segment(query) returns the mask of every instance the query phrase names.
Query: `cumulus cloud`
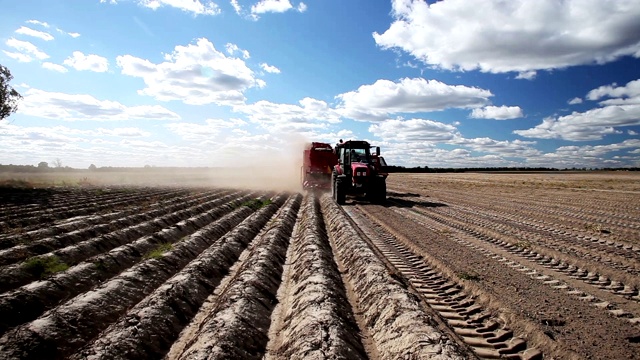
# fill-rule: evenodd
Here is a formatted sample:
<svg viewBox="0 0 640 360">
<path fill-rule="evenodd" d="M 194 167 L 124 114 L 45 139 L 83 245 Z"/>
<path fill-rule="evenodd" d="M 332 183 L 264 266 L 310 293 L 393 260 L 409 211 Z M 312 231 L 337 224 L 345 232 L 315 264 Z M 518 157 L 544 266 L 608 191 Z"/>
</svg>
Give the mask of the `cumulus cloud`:
<svg viewBox="0 0 640 360">
<path fill-rule="evenodd" d="M 117 65 L 121 68 L 122 74 L 142 78 L 147 87 L 138 91 L 139 94 L 153 97 L 161 101 L 180 100 L 187 104 L 200 105 L 213 103 L 218 104 L 235 105 L 242 104 L 245 99 L 243 92 L 249 88 L 265 86 L 264 81 L 256 78 L 254 72 L 248 68 L 242 59 L 230 57 L 215 49 L 214 45 L 208 40 L 204 38 L 199 38 L 196 43 L 185 46 L 176 46 L 172 53 L 165 56 L 166 61 L 158 64 L 129 55 L 120 56 L 116 58 Z"/>
<path fill-rule="evenodd" d="M 44 62 L 43 64 L 42 62 L 42 67 L 46 69 L 56 71 L 61 73 L 65 73 L 68 72 L 68 69 L 61 65 L 49 62 Z"/>
<path fill-rule="evenodd" d="M 383 49 L 401 49 L 427 64 L 438 68 L 467 71 L 477 69 L 483 72 L 498 73 L 514 71 L 520 73 L 519 77 L 526 79 L 532 75 L 531 71 L 563 68 L 575 65 L 610 62 L 626 55 L 640 57 L 640 42 L 637 35 L 640 31 L 640 7 L 635 0 L 569 0 L 565 1 L 545 0 L 534 1 L 524 0 L 503 1 L 499 0 L 489 0 L 476 3 L 471 8 L 467 0 L 451 0 L 428 3 L 422 0 L 392 0 L 392 10 L 395 20 L 384 33 L 372 33 L 376 43 Z"/>
<path fill-rule="evenodd" d="M 531 80 L 535 79 L 537 72 L 533 70 L 529 70 L 531 71 L 525 71 L 519 72 L 517 76 L 516 75 L 516 79 L 520 79 Z"/>
<path fill-rule="evenodd" d="M 450 85 L 434 80 L 428 80 L 421 78 L 405 78 L 396 83 L 389 80 L 379 80 L 371 85 L 362 85 L 357 90 L 341 94 L 336 97 L 340 102 L 338 109 L 345 117 L 363 121 L 379 121 L 387 119 L 392 114 L 438 111 L 450 108 L 476 108 L 487 104 L 489 97 L 494 95 L 488 90 L 460 85 Z"/>
<path fill-rule="evenodd" d="M 557 148 L 555 152 L 546 154 L 545 157 L 551 159 L 556 159 L 566 164 L 585 164 L 595 164 L 598 166 L 603 166 L 607 160 L 603 157 L 610 153 L 630 149 L 637 149 L 640 145 L 640 139 L 629 139 L 620 143 L 616 143 L 604 145 L 564 146 Z"/>
<path fill-rule="evenodd" d="M 261 63 L 260 66 L 263 70 L 269 73 L 274 73 L 279 74 L 281 71 L 277 67 L 269 65 L 265 63 Z"/>
<path fill-rule="evenodd" d="M 108 61 L 106 58 L 96 55 L 92 54 L 86 55 L 79 51 L 74 51 L 70 57 L 63 61 L 64 64 L 73 68 L 79 71 L 83 71 L 104 72 L 108 71 Z"/>
<path fill-rule="evenodd" d="M 572 105 L 579 104 L 583 102 L 582 98 L 578 97 L 576 97 L 574 98 L 569 100 L 568 103 L 568 104 Z"/>
<path fill-rule="evenodd" d="M 71 94 L 52 92 L 31 88 L 24 93 L 24 98 L 17 112 L 27 115 L 53 119 L 70 121 L 77 120 L 89 120 L 102 121 L 139 119 L 160 120 L 180 120 L 179 115 L 161 106 L 155 105 L 127 106 L 115 101 L 99 100 L 90 95 L 80 94 Z"/>
<path fill-rule="evenodd" d="M 282 13 L 291 10 L 295 10 L 301 13 L 307 11 L 307 5 L 301 1 L 295 9 L 289 0 L 261 0 L 257 3 L 251 7 L 251 14 L 253 15 L 254 19 L 258 18 L 257 14 L 270 13 Z"/>
<path fill-rule="evenodd" d="M 54 39 L 54 37 L 50 34 L 46 32 L 36 30 L 23 26 L 22 26 L 14 32 L 20 34 L 39 38 L 46 41 L 49 41 Z"/>
<path fill-rule="evenodd" d="M 628 130 L 627 133 L 632 136 L 638 135 L 638 132 L 637 132 L 633 130 Z"/>
<path fill-rule="evenodd" d="M 260 125 L 264 128 L 271 132 L 310 131 L 327 128 L 328 124 L 340 122 L 340 115 L 325 102 L 323 101 L 307 97 L 299 101 L 300 105 L 275 103 L 263 100 L 252 104 L 242 105 L 234 107 L 234 111 L 245 114 L 249 120 Z"/>
<path fill-rule="evenodd" d="M 215 15 L 220 14 L 221 10 L 217 4 L 211 1 L 203 2 L 199 0 L 137 0 L 137 3 L 142 6 L 155 10 L 165 6 L 176 8 L 186 12 L 192 13 L 194 15 Z M 112 5 L 116 3 L 115 1 L 111 1 Z"/>
<path fill-rule="evenodd" d="M 541 152 L 533 147 L 536 143 L 535 141 L 523 141 L 518 139 L 511 141 L 500 141 L 486 137 L 481 138 L 474 138 L 470 139 L 460 138 L 455 139 L 453 143 L 460 146 L 464 146 L 472 150 L 477 152 L 498 154 L 503 157 L 529 157 L 541 154 Z"/>
<path fill-rule="evenodd" d="M 408 120 L 390 120 L 384 121 L 378 124 L 374 124 L 369 127 L 369 131 L 373 134 L 387 141 L 404 142 L 442 142 L 454 139 L 459 134 L 455 126 L 435 121 L 422 119 L 412 119 Z"/>
<path fill-rule="evenodd" d="M 606 85 L 592 90 L 587 94 L 586 99 L 593 101 L 599 100 L 605 97 L 613 98 L 599 102 L 602 105 L 612 105 L 635 104 L 640 104 L 640 79 L 628 82 L 625 86 L 617 86 L 617 84 Z"/>
<path fill-rule="evenodd" d="M 631 81 L 624 86 L 618 86 L 614 84 L 599 87 L 588 92 L 586 98 L 593 101 L 602 100 L 598 103 L 603 107 L 590 109 L 584 112 L 574 112 L 569 115 L 558 117 L 546 117 L 541 124 L 526 130 L 517 130 L 513 132 L 522 136 L 536 138 L 553 139 L 558 138 L 575 141 L 598 140 L 602 139 L 604 135 L 620 133 L 615 127 L 635 126 L 640 125 L 640 79 Z"/>
<path fill-rule="evenodd" d="M 240 119 L 231 119 L 227 120 L 221 119 L 207 119 L 204 124 L 179 122 L 180 123 L 171 123 L 164 126 L 185 140 L 197 141 L 208 140 L 217 137 L 223 129 L 236 129 L 245 125 L 246 125 L 246 122 Z"/>
<path fill-rule="evenodd" d="M 488 119 L 505 120 L 519 118 L 523 117 L 523 113 L 521 108 L 517 106 L 487 106 L 482 108 L 473 109 L 470 115 L 471 118 Z"/>
<path fill-rule="evenodd" d="M 18 52 L 12 52 L 4 51 L 5 54 L 21 62 L 31 62 L 35 59 L 42 60 L 49 58 L 49 55 L 40 50 L 34 45 L 30 42 L 18 40 L 14 38 L 11 38 L 6 41 L 6 45 L 15 49 Z"/>
</svg>

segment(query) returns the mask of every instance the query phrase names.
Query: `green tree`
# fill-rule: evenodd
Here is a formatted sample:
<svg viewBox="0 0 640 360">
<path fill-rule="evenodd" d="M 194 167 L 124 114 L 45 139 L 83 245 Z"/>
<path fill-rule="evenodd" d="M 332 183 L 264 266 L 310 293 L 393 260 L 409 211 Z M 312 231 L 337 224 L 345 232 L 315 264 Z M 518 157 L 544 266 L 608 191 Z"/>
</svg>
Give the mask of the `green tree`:
<svg viewBox="0 0 640 360">
<path fill-rule="evenodd" d="M 6 118 L 17 110 L 17 105 L 19 101 L 22 97 L 14 88 L 9 85 L 9 83 L 13 78 L 8 68 L 0 64 L 0 121 Z"/>
<path fill-rule="evenodd" d="M 43 161 L 38 164 L 38 168 L 43 169 L 47 169 L 49 167 L 47 162 L 46 162 Z"/>
<path fill-rule="evenodd" d="M 96 165 L 92 164 L 91 164 L 88 169 L 92 171 L 95 171 L 97 169 Z"/>
</svg>

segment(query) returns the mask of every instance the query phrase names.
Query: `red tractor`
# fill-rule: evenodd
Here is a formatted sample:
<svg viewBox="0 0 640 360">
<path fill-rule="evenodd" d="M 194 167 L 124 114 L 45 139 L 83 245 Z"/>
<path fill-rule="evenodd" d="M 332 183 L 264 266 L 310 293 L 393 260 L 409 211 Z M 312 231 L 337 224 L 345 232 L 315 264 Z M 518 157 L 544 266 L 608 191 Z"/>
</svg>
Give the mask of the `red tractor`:
<svg viewBox="0 0 640 360">
<path fill-rule="evenodd" d="M 367 141 L 354 141 L 352 140 L 344 142 L 340 139 L 340 143 L 336 144 L 335 151 L 337 158 L 337 164 L 334 166 L 331 177 L 332 195 L 336 202 L 341 205 L 345 203 L 347 194 L 352 195 L 360 195 L 364 194 L 368 200 L 374 203 L 384 203 L 386 200 L 386 180 L 388 173 L 382 171 L 387 165 L 383 157 L 380 156 L 380 148 L 375 146 L 375 153 L 372 154 L 370 150 L 372 147 Z"/>
<path fill-rule="evenodd" d="M 301 180 L 303 189 L 317 188 L 322 189 L 330 189 L 331 185 L 331 176 L 333 168 L 337 163 L 337 158 L 330 144 L 317 142 L 313 142 L 307 145 L 303 153 L 303 165 L 301 171 Z"/>
</svg>

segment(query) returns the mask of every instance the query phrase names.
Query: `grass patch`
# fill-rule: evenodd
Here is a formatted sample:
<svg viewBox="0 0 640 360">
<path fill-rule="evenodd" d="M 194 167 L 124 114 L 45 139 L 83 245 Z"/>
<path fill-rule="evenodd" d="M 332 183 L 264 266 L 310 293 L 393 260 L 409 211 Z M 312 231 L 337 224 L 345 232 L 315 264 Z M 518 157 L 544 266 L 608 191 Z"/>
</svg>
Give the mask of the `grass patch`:
<svg viewBox="0 0 640 360">
<path fill-rule="evenodd" d="M 160 243 L 156 248 L 149 252 L 144 255 L 145 260 L 146 259 L 156 259 L 161 257 L 164 253 L 173 249 L 173 244 L 171 243 Z"/>
<path fill-rule="evenodd" d="M 49 256 L 47 257 L 36 257 L 28 259 L 24 264 L 24 268 L 29 272 L 42 279 L 47 277 L 51 275 L 65 270 L 70 266 L 63 262 L 56 256 Z"/>
<path fill-rule="evenodd" d="M 609 230 L 605 229 L 599 224 L 585 224 L 585 230 L 594 232 L 599 233 L 605 234 L 609 234 L 612 232 Z"/>
<path fill-rule="evenodd" d="M 271 199 L 262 200 L 258 199 L 252 199 L 241 204 L 240 206 L 244 206 L 248 207 L 253 210 L 257 210 L 263 207 L 267 206 L 272 203 Z"/>
<path fill-rule="evenodd" d="M 515 246 L 518 248 L 523 249 L 527 249 L 531 248 L 531 243 L 528 241 L 520 241 L 515 244 Z"/>
<path fill-rule="evenodd" d="M 478 274 L 474 272 L 462 272 L 457 274 L 460 278 L 460 279 L 472 281 L 478 281 L 481 279 L 479 274 Z"/>
</svg>

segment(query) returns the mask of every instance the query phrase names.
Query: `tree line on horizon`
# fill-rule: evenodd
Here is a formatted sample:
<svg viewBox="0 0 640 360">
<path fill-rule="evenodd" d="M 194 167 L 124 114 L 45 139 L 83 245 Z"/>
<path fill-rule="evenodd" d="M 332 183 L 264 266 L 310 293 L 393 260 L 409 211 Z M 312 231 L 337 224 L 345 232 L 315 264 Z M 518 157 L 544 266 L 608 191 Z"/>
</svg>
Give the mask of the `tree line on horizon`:
<svg viewBox="0 0 640 360">
<path fill-rule="evenodd" d="M 391 165 L 384 168 L 383 170 L 389 173 L 452 173 L 475 172 L 555 172 L 578 171 L 640 171 L 640 167 L 595 168 L 577 167 L 567 168 L 561 169 L 549 167 L 474 167 L 452 168 L 432 168 L 427 166 L 409 167 Z M 107 172 L 124 171 L 155 172 L 169 170 L 182 171 L 190 169 L 204 170 L 209 169 L 215 169 L 216 167 L 167 167 L 146 165 L 143 167 L 114 167 L 110 166 L 102 167 L 98 167 L 92 163 L 87 169 L 80 169 L 62 165 L 62 162 L 56 159 L 51 167 L 47 162 L 40 162 L 37 166 L 31 165 L 16 165 L 10 164 L 6 165 L 0 164 L 0 172 L 69 172 L 78 171 L 82 172 L 86 171 Z"/>
</svg>

